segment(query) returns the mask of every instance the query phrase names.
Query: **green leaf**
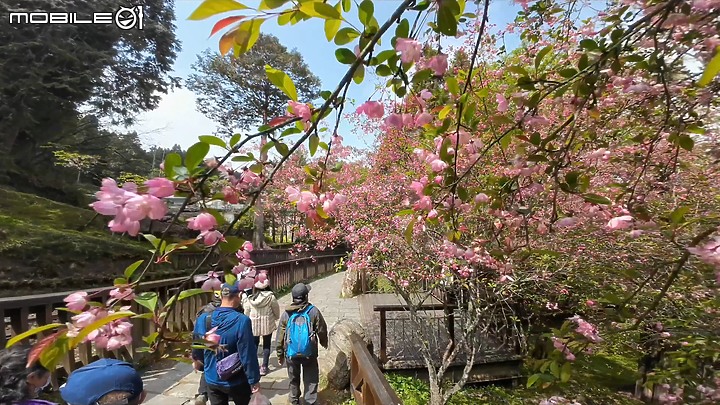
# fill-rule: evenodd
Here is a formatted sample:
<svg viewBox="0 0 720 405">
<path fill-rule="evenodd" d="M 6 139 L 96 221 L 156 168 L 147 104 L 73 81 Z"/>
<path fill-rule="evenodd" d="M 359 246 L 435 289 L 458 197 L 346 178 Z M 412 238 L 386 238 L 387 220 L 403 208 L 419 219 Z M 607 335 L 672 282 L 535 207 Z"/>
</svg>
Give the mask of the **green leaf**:
<svg viewBox="0 0 720 405">
<path fill-rule="evenodd" d="M 409 22 L 407 19 L 403 19 L 398 25 L 395 32 L 395 36 L 398 38 L 408 38 L 410 34 L 410 27 Z"/>
<path fill-rule="evenodd" d="M 698 86 L 703 87 L 709 84 L 720 72 L 720 46 L 718 46 L 715 51 L 715 55 L 708 64 L 705 69 L 701 77 L 698 81 Z"/>
<path fill-rule="evenodd" d="M 580 41 L 580 47 L 589 51 L 591 51 L 599 49 L 597 42 L 591 39 L 584 39 Z"/>
<path fill-rule="evenodd" d="M 536 70 L 539 67 L 544 57 L 551 51 L 553 47 L 549 45 L 540 50 L 537 54 L 534 62 Z"/>
<path fill-rule="evenodd" d="M 332 41 L 338 32 L 340 28 L 342 21 L 339 19 L 328 19 L 325 21 L 324 30 L 325 34 L 328 41 Z"/>
<path fill-rule="evenodd" d="M 125 278 L 129 280 L 132 276 L 134 273 L 144 261 L 145 260 L 139 260 L 126 267 L 124 274 Z"/>
<path fill-rule="evenodd" d="M 338 10 L 332 6 L 326 3 L 317 1 L 319 2 L 307 2 L 301 3 L 299 10 L 303 13 L 309 16 L 315 17 L 319 17 L 325 19 L 332 19 L 341 20 L 342 16 Z"/>
<path fill-rule="evenodd" d="M 572 367 L 571 363 L 567 362 L 561 367 L 560 378 L 561 382 L 565 383 L 569 381 L 571 376 L 572 368 Z"/>
<path fill-rule="evenodd" d="M 671 223 L 676 225 L 679 224 L 684 221 L 685 214 L 689 211 L 689 207 L 685 206 L 683 206 L 676 208 L 670 215 L 670 217 Z"/>
<path fill-rule="evenodd" d="M 246 9 L 250 8 L 233 0 L 204 0 L 187 19 L 189 20 L 203 20 L 215 15 L 229 11 Z"/>
<path fill-rule="evenodd" d="M 191 170 L 199 166 L 203 162 L 209 151 L 209 144 L 202 142 L 198 142 L 191 146 L 187 151 L 185 158 L 185 164 L 188 169 Z"/>
<path fill-rule="evenodd" d="M 136 302 L 140 305 L 146 308 L 151 312 L 154 312 L 157 307 L 158 299 L 158 294 L 155 292 L 144 292 L 137 294 L 134 300 Z"/>
<path fill-rule="evenodd" d="M 362 24 L 367 27 L 371 25 L 373 17 L 374 11 L 374 6 L 372 0 L 365 0 L 360 3 L 358 13 L 359 19 Z"/>
<path fill-rule="evenodd" d="M 561 377 L 560 376 L 560 367 L 557 362 L 558 361 L 551 361 L 550 364 L 550 370 L 551 374 L 557 378 Z"/>
<path fill-rule="evenodd" d="M 258 162 L 250 166 L 249 170 L 257 174 L 261 174 L 263 169 L 263 164 Z"/>
<path fill-rule="evenodd" d="M 241 134 L 234 134 L 231 138 L 229 144 L 230 147 L 234 147 L 240 140 L 242 136 Z"/>
<path fill-rule="evenodd" d="M 396 216 L 400 216 L 413 215 L 415 211 L 412 209 L 404 209 L 406 210 L 402 210 L 397 213 L 396 212 Z"/>
<path fill-rule="evenodd" d="M 296 88 L 291 78 L 284 72 L 280 70 L 272 68 L 270 65 L 265 65 L 265 70 L 268 77 L 271 82 L 288 96 L 291 100 L 296 101 L 298 97 Z"/>
<path fill-rule="evenodd" d="M 600 205 L 609 205 L 613 202 L 608 198 L 597 194 L 589 193 L 588 193 L 583 195 L 583 197 L 587 202 Z"/>
<path fill-rule="evenodd" d="M 52 323 L 50 324 L 44 325 L 34 328 L 22 333 L 15 336 L 8 340 L 5 347 L 8 348 L 21 341 L 29 337 L 48 330 L 53 329 L 64 326 L 64 324 L 58 323 Z"/>
<path fill-rule="evenodd" d="M 237 162 L 252 162 L 256 160 L 252 157 L 245 155 L 240 155 L 242 156 L 237 156 L 232 158 L 231 160 Z"/>
<path fill-rule="evenodd" d="M 70 342 L 70 347 L 75 347 L 83 341 L 89 334 L 98 329 L 116 320 L 124 318 L 128 318 L 137 315 L 133 312 L 127 311 L 122 311 L 108 315 L 89 325 L 83 328 Z"/>
<path fill-rule="evenodd" d="M 259 37 L 261 25 L 264 23 L 265 19 L 257 18 L 245 21 L 238 27 L 235 37 L 236 46 L 234 48 L 234 53 L 236 57 L 245 53 L 253 47 Z"/>
<path fill-rule="evenodd" d="M 443 0 L 437 13 L 437 23 L 439 32 L 448 36 L 453 36 L 457 35 L 457 31 L 458 21 L 455 15 L 460 13 L 460 7 L 456 0 Z"/>
<path fill-rule="evenodd" d="M 286 143 L 280 142 L 275 144 L 275 149 L 283 156 L 287 156 L 289 153 L 289 148 Z"/>
<path fill-rule="evenodd" d="M 209 135 L 202 135 L 204 136 L 199 136 L 199 140 L 210 145 L 214 145 L 227 149 L 227 146 L 225 142 L 221 139 L 215 136 Z"/>
<path fill-rule="evenodd" d="M 538 380 L 540 378 L 540 374 L 534 374 L 530 376 L 527 381 L 527 388 L 531 388 Z"/>
<path fill-rule="evenodd" d="M 335 51 L 336 60 L 337 59 L 340 63 L 347 64 L 351 64 L 355 62 L 356 58 L 355 54 L 349 49 L 345 48 L 340 48 Z"/>
<path fill-rule="evenodd" d="M 244 239 L 238 237 L 232 236 L 225 236 L 226 242 L 220 245 L 220 250 L 224 253 L 233 253 L 239 250 L 242 245 L 245 241 Z"/>
<path fill-rule="evenodd" d="M 392 75 L 392 70 L 387 65 L 381 64 L 376 67 L 376 75 L 384 77 Z"/>
<path fill-rule="evenodd" d="M 309 150 L 311 157 L 314 156 L 317 150 L 319 141 L 319 136 L 318 138 L 317 134 L 314 134 L 310 136 L 309 141 Z"/>
<path fill-rule="evenodd" d="M 678 138 L 678 143 L 680 147 L 688 151 L 692 151 L 694 147 L 694 141 L 690 136 L 686 135 L 683 135 Z"/>
<path fill-rule="evenodd" d="M 351 0 L 342 0 L 342 7 L 344 12 L 349 12 L 351 8 Z"/>
<path fill-rule="evenodd" d="M 364 79 L 365 71 L 364 65 L 360 64 L 355 71 L 353 75 L 353 81 L 357 84 L 358 84 L 362 83 Z"/>
<path fill-rule="evenodd" d="M 508 67 L 504 70 L 517 74 L 521 76 L 529 76 L 529 73 L 521 66 L 517 65 L 513 65 Z"/>
<path fill-rule="evenodd" d="M 289 1 L 290 0 L 262 0 L 258 8 L 258 10 L 270 10 L 275 9 L 280 7 Z"/>
<path fill-rule="evenodd" d="M 175 153 L 170 153 L 165 157 L 164 166 L 164 170 L 166 178 L 173 178 L 174 171 L 173 169 L 178 166 L 182 166 L 182 158 L 179 154 Z"/>
<path fill-rule="evenodd" d="M 178 301 L 197 295 L 205 293 L 209 293 L 210 292 L 197 288 L 199 289 L 191 289 L 185 290 L 180 293 L 178 297 Z"/>
<path fill-rule="evenodd" d="M 411 243 L 412 242 L 413 236 L 414 226 L 416 222 L 417 217 L 413 217 L 409 223 L 408 224 L 403 234 L 405 239 L 407 243 Z"/>
<path fill-rule="evenodd" d="M 324 219 L 328 219 L 329 217 L 329 216 L 323 209 L 321 205 L 319 205 L 316 207 L 316 211 L 318 215 L 318 216 Z"/>
<path fill-rule="evenodd" d="M 160 240 L 158 238 L 151 234 L 142 234 L 143 237 L 147 240 L 156 248 L 158 247 L 159 243 Z"/>
<path fill-rule="evenodd" d="M 451 76 L 446 77 L 446 83 L 449 91 L 453 94 L 456 95 L 460 93 L 460 91 L 458 83 L 456 78 Z"/>
<path fill-rule="evenodd" d="M 358 31 L 353 28 L 349 27 L 345 27 L 340 29 L 335 36 L 334 43 L 337 45 L 344 45 L 350 42 L 361 35 Z"/>
<path fill-rule="evenodd" d="M 562 69 L 558 71 L 559 75 L 563 77 L 564 78 L 570 78 L 576 75 L 578 72 L 576 69 L 572 68 L 565 68 L 567 69 Z"/>
<path fill-rule="evenodd" d="M 260 150 L 261 155 L 267 153 L 275 144 L 275 142 L 273 141 L 267 141 L 261 148 L 261 152 Z"/>
</svg>

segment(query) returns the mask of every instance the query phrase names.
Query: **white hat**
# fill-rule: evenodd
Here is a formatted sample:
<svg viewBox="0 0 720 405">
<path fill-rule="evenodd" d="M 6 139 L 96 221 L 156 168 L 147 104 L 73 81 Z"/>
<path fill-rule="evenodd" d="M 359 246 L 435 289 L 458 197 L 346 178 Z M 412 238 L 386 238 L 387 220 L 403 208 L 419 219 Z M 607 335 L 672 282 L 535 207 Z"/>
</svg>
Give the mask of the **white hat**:
<svg viewBox="0 0 720 405">
<path fill-rule="evenodd" d="M 256 281 L 254 285 L 255 289 L 266 289 L 269 285 L 270 283 L 266 273 L 262 272 L 261 272 L 256 275 Z"/>
</svg>

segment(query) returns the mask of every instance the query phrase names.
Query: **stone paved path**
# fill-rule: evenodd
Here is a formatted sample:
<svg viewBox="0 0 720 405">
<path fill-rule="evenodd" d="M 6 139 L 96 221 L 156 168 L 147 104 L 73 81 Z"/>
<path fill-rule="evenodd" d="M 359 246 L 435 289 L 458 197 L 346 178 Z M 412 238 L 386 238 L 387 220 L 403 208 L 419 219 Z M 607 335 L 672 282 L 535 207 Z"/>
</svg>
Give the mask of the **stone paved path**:
<svg viewBox="0 0 720 405">
<path fill-rule="evenodd" d="M 196 394 L 199 382 L 200 374 L 193 371 L 190 365 L 179 363 L 169 362 L 160 364 L 148 371 L 144 375 L 145 386 L 148 396 L 144 404 L 149 405 L 180 405 L 193 398 Z M 339 319 L 349 319 L 360 322 L 360 314 L 357 298 L 343 299 L 339 297 L 344 271 L 310 283 L 312 289 L 309 297 L 311 303 L 318 307 L 324 316 L 329 330 Z M 271 351 L 270 368 L 270 373 L 262 378 L 260 383 L 262 393 L 270 399 L 273 405 L 287 404 L 288 381 L 286 369 L 278 367 L 274 346 Z M 281 309 L 291 303 L 291 295 L 287 294 L 279 299 Z M 323 349 L 321 348 L 321 362 Z"/>
</svg>

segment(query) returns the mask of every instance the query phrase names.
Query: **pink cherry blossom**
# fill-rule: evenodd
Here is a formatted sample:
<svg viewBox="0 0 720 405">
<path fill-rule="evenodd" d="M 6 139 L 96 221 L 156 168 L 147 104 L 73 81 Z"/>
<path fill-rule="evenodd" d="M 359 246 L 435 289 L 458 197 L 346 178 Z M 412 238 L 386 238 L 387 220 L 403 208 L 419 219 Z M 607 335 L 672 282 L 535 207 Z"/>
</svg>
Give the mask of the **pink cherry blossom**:
<svg viewBox="0 0 720 405">
<path fill-rule="evenodd" d="M 153 196 L 159 198 L 169 197 L 174 195 L 175 189 L 174 182 L 168 179 L 160 177 L 158 177 L 146 181 L 144 184 L 148 187 L 148 193 Z"/>
<path fill-rule="evenodd" d="M 606 227 L 611 230 L 615 230 L 626 229 L 632 226 L 633 221 L 633 217 L 629 215 L 624 215 L 617 217 L 613 218 L 608 222 Z"/>
<path fill-rule="evenodd" d="M 203 239 L 203 243 L 207 246 L 213 246 L 220 242 L 224 242 L 225 238 L 221 232 L 217 230 L 208 230 L 200 233 L 198 237 Z"/>
<path fill-rule="evenodd" d="M 503 113 L 507 111 L 508 109 L 508 102 L 504 95 L 500 93 L 496 93 L 496 100 L 498 104 L 497 108 L 498 112 Z"/>
<path fill-rule="evenodd" d="M 361 105 L 357 108 L 356 113 L 360 114 L 365 113 L 369 119 L 379 119 L 383 117 L 384 113 L 384 106 L 380 103 L 376 101 L 367 101 Z"/>
<path fill-rule="evenodd" d="M 205 291 L 216 291 L 220 289 L 222 285 L 222 283 L 218 278 L 214 277 L 210 277 L 202 284 L 201 289 Z"/>
<path fill-rule="evenodd" d="M 208 213 L 202 213 L 197 216 L 187 219 L 189 229 L 203 232 L 211 230 L 217 226 L 217 220 L 212 214 Z"/>
<path fill-rule="evenodd" d="M 430 123 L 433 121 L 434 117 L 430 114 L 426 112 L 425 112 L 418 114 L 415 118 L 414 126 L 419 127 L 421 127 Z"/>
<path fill-rule="evenodd" d="M 301 118 L 305 122 L 310 121 L 312 117 L 312 113 L 310 107 L 306 104 L 293 101 L 289 101 L 289 111 L 293 116 Z"/>
<path fill-rule="evenodd" d="M 491 199 L 484 193 L 479 193 L 474 197 L 474 201 L 477 203 L 486 203 Z"/>
<path fill-rule="evenodd" d="M 403 118 L 401 114 L 394 113 L 386 117 L 384 121 L 385 124 L 390 127 L 399 129 L 403 128 Z"/>
<path fill-rule="evenodd" d="M 448 164 L 443 161 L 439 159 L 435 159 L 437 160 L 433 160 L 430 164 L 431 168 L 434 172 L 440 172 L 448 168 Z"/>
<path fill-rule="evenodd" d="M 218 327 L 215 327 L 205 333 L 204 337 L 211 347 L 219 345 L 221 338 L 221 336 L 216 333 Z"/>
<path fill-rule="evenodd" d="M 227 186 L 223 188 L 223 197 L 226 202 L 230 204 L 238 204 L 239 202 L 239 196 L 238 192 L 234 188 L 230 186 Z"/>
<path fill-rule="evenodd" d="M 73 311 L 82 311 L 86 307 L 88 302 L 87 297 L 88 296 L 87 292 L 76 292 L 67 296 L 64 300 L 66 303 L 67 308 Z"/>
<path fill-rule="evenodd" d="M 427 65 L 433 71 L 436 76 L 440 76 L 444 75 L 448 67 L 448 55 L 442 54 L 437 55 L 431 58 Z"/>
<path fill-rule="evenodd" d="M 422 48 L 421 44 L 417 41 L 412 39 L 404 38 L 397 38 L 395 48 L 396 51 L 402 53 L 400 58 L 403 63 L 413 63 L 417 62 L 420 58 L 422 54 Z"/>
<path fill-rule="evenodd" d="M 253 244 L 249 241 L 245 241 L 242 246 L 242 248 L 244 251 L 251 252 L 254 250 Z"/>
<path fill-rule="evenodd" d="M 287 194 L 288 200 L 292 203 L 299 201 L 301 192 L 297 187 L 290 186 L 286 187 L 285 192 Z"/>
<path fill-rule="evenodd" d="M 126 287 L 115 288 L 115 289 L 111 290 L 109 294 L 111 298 L 118 300 L 125 301 L 131 301 L 135 298 L 135 294 L 132 288 Z"/>
</svg>

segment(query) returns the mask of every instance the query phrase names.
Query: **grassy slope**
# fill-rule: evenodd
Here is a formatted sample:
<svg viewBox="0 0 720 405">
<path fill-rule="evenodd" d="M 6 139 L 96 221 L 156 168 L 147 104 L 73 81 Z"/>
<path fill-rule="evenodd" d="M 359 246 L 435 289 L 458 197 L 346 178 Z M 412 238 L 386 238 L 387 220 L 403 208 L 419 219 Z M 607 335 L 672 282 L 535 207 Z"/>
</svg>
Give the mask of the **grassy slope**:
<svg viewBox="0 0 720 405">
<path fill-rule="evenodd" d="M 128 264 L 147 256 L 147 246 L 124 237 L 110 234 L 106 227 L 107 219 L 102 217 L 94 218 L 94 211 L 59 203 L 29 194 L 21 193 L 0 187 L 0 295 L 16 295 L 31 292 L 43 292 L 85 287 L 94 287 L 111 280 Z M 86 228 L 79 232 L 87 224 Z"/>
</svg>

